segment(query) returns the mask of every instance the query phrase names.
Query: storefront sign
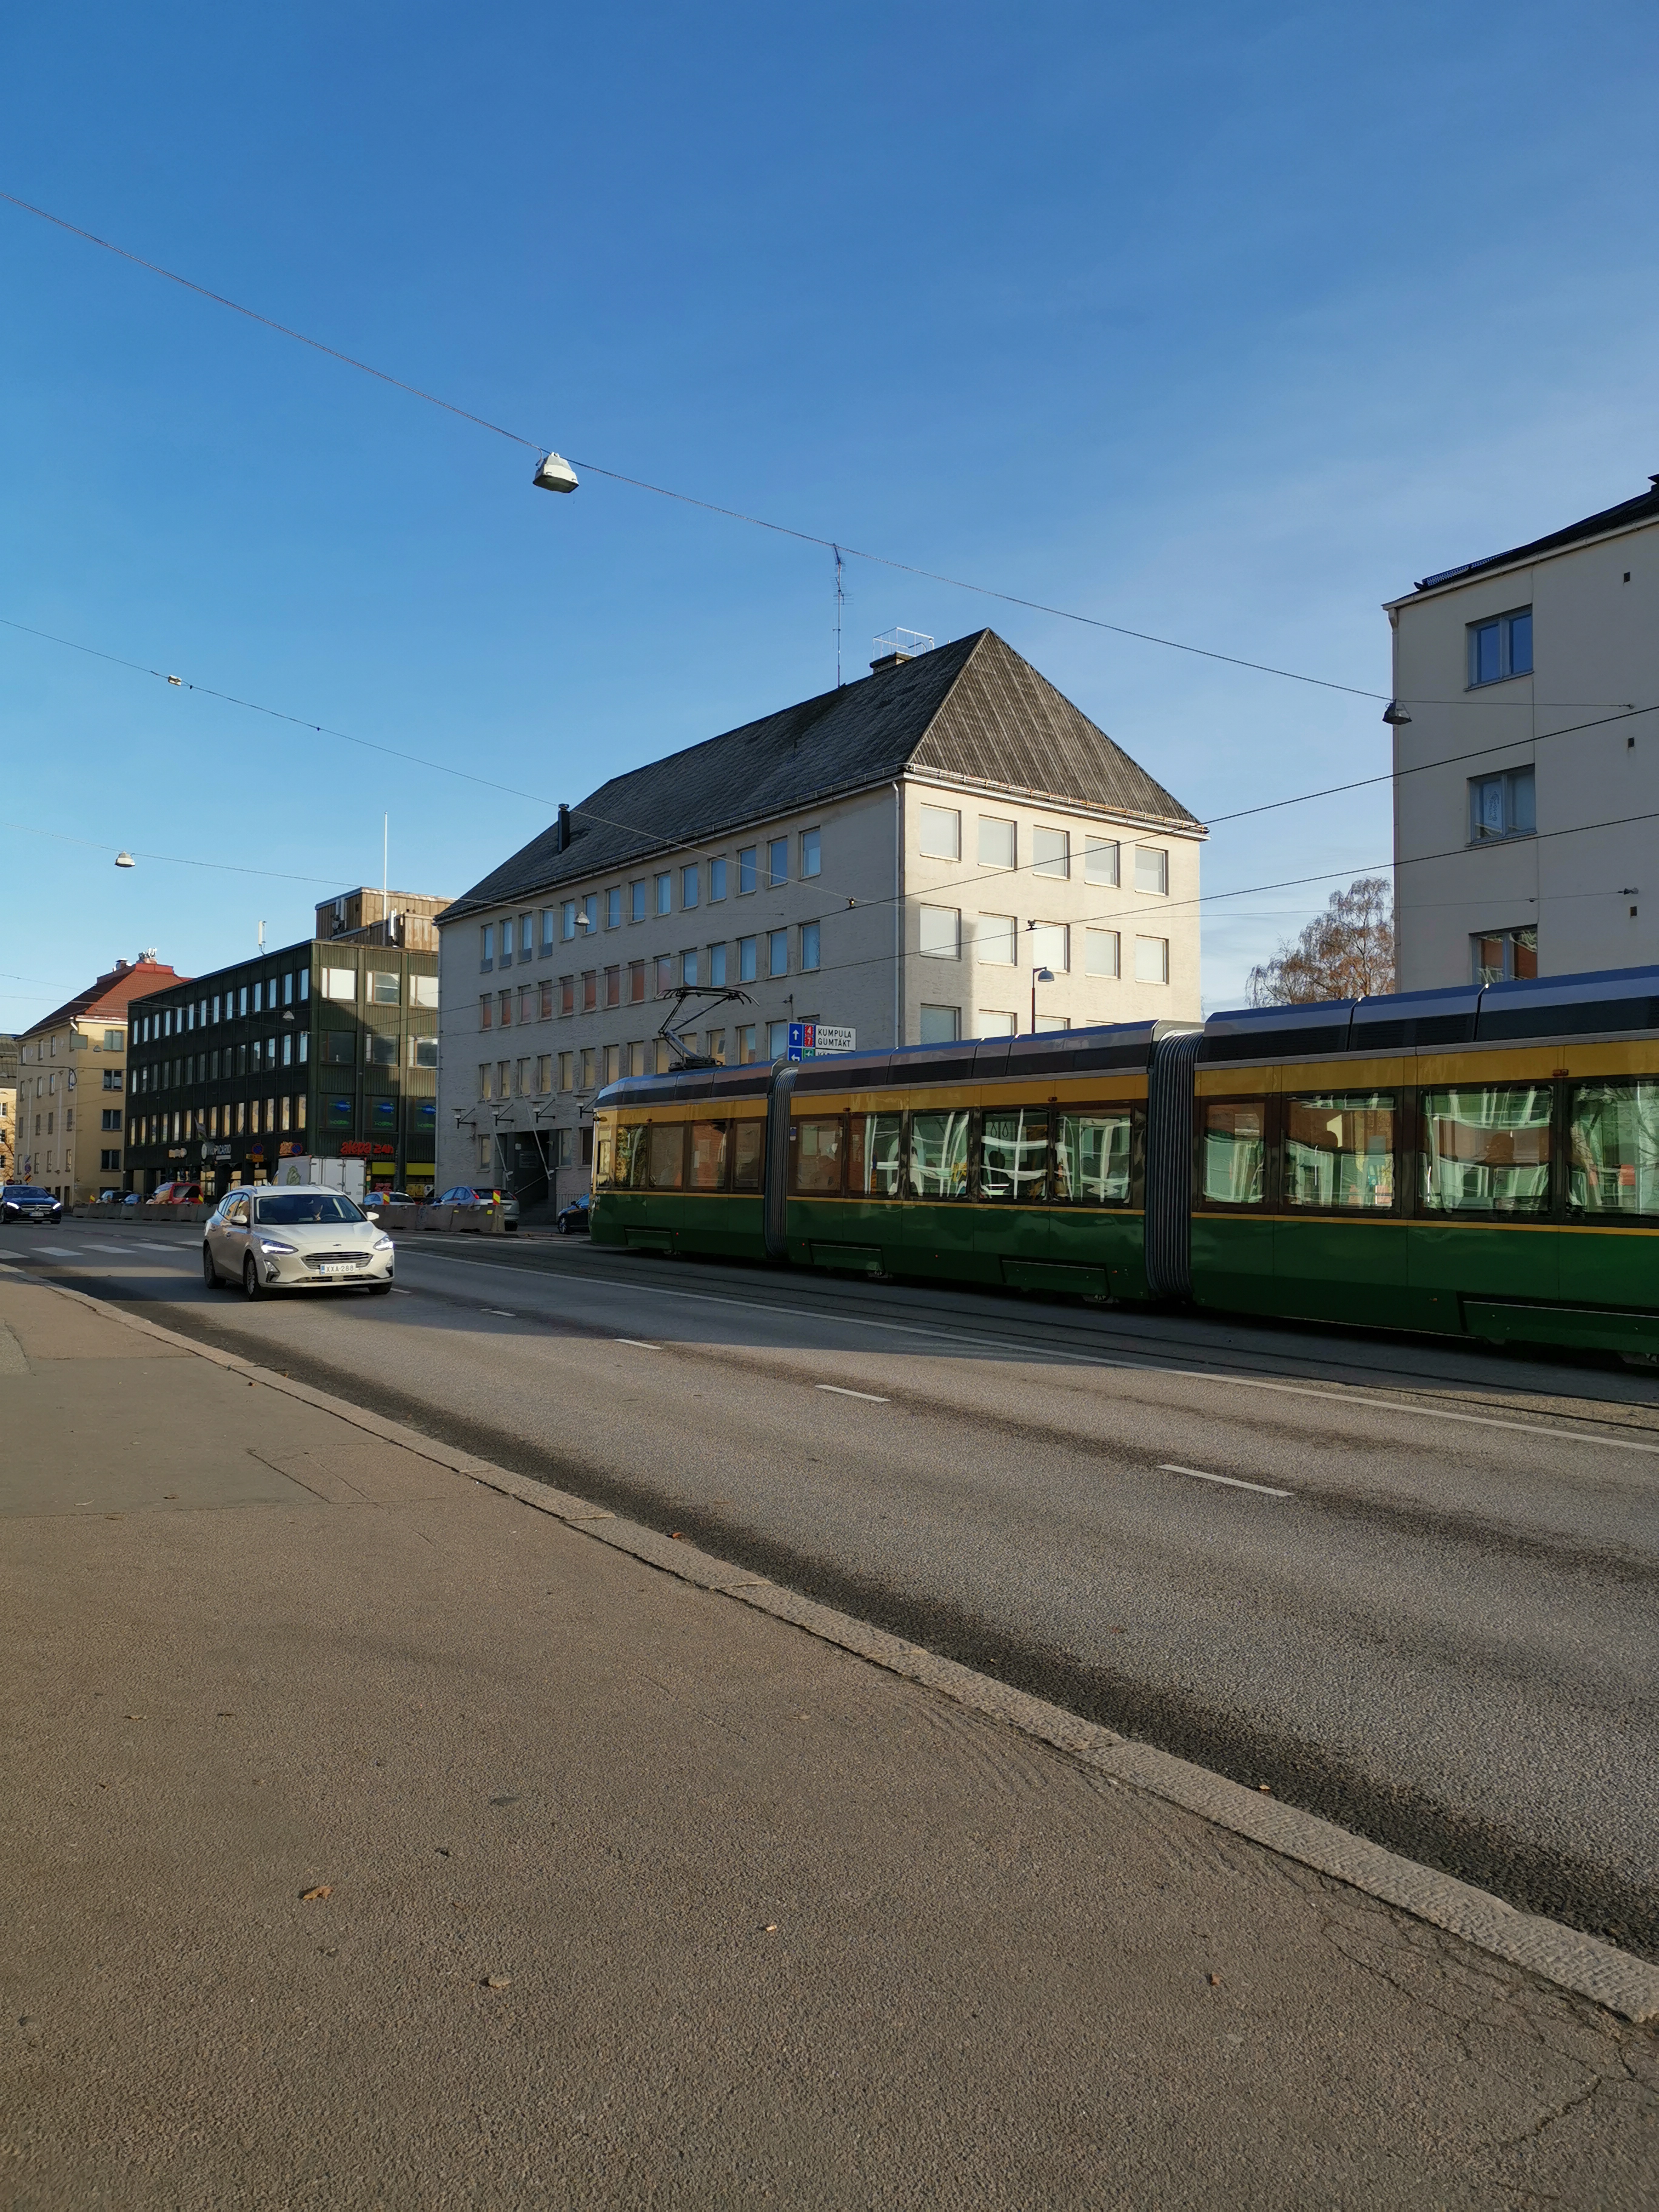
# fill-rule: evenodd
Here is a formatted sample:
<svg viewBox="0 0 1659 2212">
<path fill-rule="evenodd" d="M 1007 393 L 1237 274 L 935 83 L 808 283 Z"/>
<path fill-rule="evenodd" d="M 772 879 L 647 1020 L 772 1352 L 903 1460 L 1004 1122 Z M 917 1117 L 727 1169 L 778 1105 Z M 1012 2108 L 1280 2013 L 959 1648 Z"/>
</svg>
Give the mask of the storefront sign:
<svg viewBox="0 0 1659 2212">
<path fill-rule="evenodd" d="M 346 1139 L 340 1142 L 339 1153 L 342 1158 L 395 1159 L 395 1146 L 386 1143 Z"/>
</svg>

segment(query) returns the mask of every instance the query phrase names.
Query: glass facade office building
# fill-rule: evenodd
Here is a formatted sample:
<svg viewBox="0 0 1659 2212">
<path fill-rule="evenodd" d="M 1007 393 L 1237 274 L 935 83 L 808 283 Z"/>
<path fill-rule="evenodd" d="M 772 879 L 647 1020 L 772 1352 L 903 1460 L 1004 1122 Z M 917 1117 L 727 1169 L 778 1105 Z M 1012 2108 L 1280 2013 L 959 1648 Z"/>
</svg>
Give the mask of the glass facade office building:
<svg viewBox="0 0 1659 2212">
<path fill-rule="evenodd" d="M 422 1192 L 434 1178 L 438 1018 L 437 955 L 384 945 L 307 940 L 132 1003 L 129 1052 L 128 1187 L 147 1192 L 172 1179 L 201 1180 L 210 1195 L 241 1181 L 274 1179 L 283 1158 L 362 1158 L 372 1184 Z"/>
</svg>

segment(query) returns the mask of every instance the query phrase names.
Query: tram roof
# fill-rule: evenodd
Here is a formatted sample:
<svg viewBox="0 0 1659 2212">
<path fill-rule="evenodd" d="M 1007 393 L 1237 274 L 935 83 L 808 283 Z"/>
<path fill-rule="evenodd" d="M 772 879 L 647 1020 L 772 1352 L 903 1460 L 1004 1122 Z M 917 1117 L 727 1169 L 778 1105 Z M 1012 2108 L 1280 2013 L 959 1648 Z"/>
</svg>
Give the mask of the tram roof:
<svg viewBox="0 0 1659 2212">
<path fill-rule="evenodd" d="M 1201 1063 L 1305 1058 L 1452 1047 L 1458 1044 L 1659 1030 L 1659 966 L 1643 967 L 1323 1001 L 1218 1012 L 1206 1021 L 1199 1056 Z"/>
</svg>

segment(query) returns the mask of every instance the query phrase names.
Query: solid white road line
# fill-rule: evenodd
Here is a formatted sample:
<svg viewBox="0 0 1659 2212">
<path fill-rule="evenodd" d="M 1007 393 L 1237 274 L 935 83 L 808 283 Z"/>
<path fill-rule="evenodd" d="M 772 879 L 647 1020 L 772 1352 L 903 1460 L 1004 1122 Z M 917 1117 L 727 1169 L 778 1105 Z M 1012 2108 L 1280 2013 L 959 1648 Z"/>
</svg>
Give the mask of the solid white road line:
<svg viewBox="0 0 1659 2212">
<path fill-rule="evenodd" d="M 887 1397 L 836 1385 L 820 1382 L 812 1386 L 817 1389 L 878 1404 L 890 1402 Z"/>
<path fill-rule="evenodd" d="M 1294 1493 L 1286 1490 L 1171 1463 L 1159 1463 L 1159 1471 L 1174 1472 L 1210 1483 L 1238 1488 L 1278 1498 L 1291 1498 Z"/>
<path fill-rule="evenodd" d="M 481 1310 L 484 1313 L 495 1317 L 512 1318 L 518 1317 L 515 1313 L 504 1310 L 485 1308 Z"/>
<path fill-rule="evenodd" d="M 613 1340 L 618 1343 L 634 1347 L 650 1350 L 656 1352 L 661 1349 L 660 1346 L 623 1337 L 620 1337 Z"/>
<path fill-rule="evenodd" d="M 774 1317 L 799 1318 L 930 1339 L 968 1348 L 1013 1352 L 1022 1358 L 1238 1387 L 1311 1399 L 1335 1407 L 1352 1407 L 1659 1456 L 1659 1443 L 1429 1407 L 1352 1386 L 1339 1389 L 1176 1366 L 1155 1358 L 1125 1357 L 1121 1352 L 1082 1352 L 836 1311 L 832 1313 L 714 1294 L 595 1279 L 631 1296 L 733 1306 Z M 521 1280 L 529 1269 L 426 1252 L 422 1255 L 455 1264 L 512 1273 Z M 544 1273 L 541 1279 L 556 1287 L 556 1278 Z"/>
</svg>

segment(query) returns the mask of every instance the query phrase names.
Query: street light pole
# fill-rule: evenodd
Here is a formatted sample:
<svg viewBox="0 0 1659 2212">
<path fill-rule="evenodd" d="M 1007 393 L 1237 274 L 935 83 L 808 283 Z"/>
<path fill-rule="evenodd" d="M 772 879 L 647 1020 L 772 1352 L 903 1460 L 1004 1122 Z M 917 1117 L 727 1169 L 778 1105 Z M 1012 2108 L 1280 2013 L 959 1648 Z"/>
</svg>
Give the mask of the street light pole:
<svg viewBox="0 0 1659 2212">
<path fill-rule="evenodd" d="M 1034 1036 L 1036 1032 L 1036 994 L 1038 983 L 1049 984 L 1056 979 L 1045 963 L 1038 963 L 1031 969 L 1031 994 L 1030 1032 Z M 1034 933 L 1036 926 L 1034 921 L 1027 921 L 1027 931 Z"/>
</svg>

